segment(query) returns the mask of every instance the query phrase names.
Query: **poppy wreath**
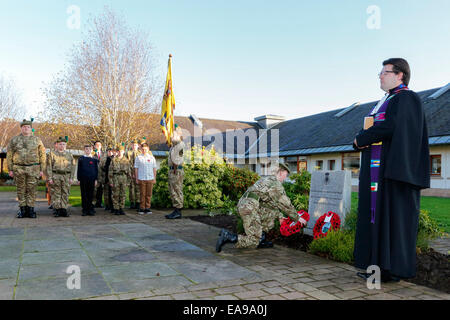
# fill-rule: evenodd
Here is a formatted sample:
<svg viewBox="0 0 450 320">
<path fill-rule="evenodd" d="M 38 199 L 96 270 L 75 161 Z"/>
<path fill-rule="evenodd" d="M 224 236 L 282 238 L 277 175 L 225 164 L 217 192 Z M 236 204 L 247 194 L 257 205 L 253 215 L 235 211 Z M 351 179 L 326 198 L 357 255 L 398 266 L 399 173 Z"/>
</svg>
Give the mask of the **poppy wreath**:
<svg viewBox="0 0 450 320">
<path fill-rule="evenodd" d="M 280 233 L 284 236 L 289 236 L 293 234 L 298 233 L 304 226 L 300 222 L 300 221 L 295 224 L 291 226 L 291 225 L 294 221 L 288 217 L 288 218 L 283 219 L 283 220 L 280 226 Z M 299 210 L 301 211 L 298 211 L 299 216 L 308 222 L 310 218 L 309 213 L 303 210 Z"/>
<path fill-rule="evenodd" d="M 314 239 L 323 238 L 325 237 L 330 229 L 336 230 L 340 228 L 341 221 L 339 216 L 338 214 L 331 211 L 328 211 L 330 212 L 324 214 L 320 217 L 317 220 L 313 229 L 313 235 Z M 331 220 L 327 225 L 325 222 L 325 218 L 330 217 L 331 215 Z"/>
</svg>

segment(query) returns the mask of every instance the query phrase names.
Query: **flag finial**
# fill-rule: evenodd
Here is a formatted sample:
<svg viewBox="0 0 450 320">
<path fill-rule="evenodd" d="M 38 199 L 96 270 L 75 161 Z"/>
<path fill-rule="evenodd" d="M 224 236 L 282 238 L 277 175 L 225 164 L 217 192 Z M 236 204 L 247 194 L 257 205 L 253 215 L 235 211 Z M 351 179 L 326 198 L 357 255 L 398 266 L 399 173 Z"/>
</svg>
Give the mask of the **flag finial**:
<svg viewBox="0 0 450 320">
<path fill-rule="evenodd" d="M 172 54 L 169 54 L 169 58 L 173 57 L 172 56 Z"/>
</svg>

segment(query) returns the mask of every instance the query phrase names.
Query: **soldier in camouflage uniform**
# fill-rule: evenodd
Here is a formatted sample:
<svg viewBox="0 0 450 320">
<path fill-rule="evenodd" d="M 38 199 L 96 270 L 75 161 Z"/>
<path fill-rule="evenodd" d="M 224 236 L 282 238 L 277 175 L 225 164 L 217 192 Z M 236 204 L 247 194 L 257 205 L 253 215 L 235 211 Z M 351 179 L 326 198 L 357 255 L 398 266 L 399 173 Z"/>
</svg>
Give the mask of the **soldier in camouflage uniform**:
<svg viewBox="0 0 450 320">
<path fill-rule="evenodd" d="M 131 178 L 131 170 L 130 166 L 129 161 L 124 155 L 125 149 L 123 145 L 118 147 L 119 151 L 119 155 L 112 160 L 109 169 L 108 176 L 110 185 L 112 189 L 113 213 L 116 215 L 125 215 L 125 212 L 123 210 L 125 206 L 126 194 L 126 189 L 129 183 L 129 179 Z"/>
<path fill-rule="evenodd" d="M 67 211 L 70 188 L 74 179 L 74 176 L 76 164 L 72 154 L 66 151 L 66 145 L 67 139 L 60 137 L 57 141 L 57 150 L 50 152 L 47 158 L 47 168 L 48 182 L 50 186 L 51 201 L 53 209 L 55 210 L 55 217 L 60 216 L 67 217 L 70 215 Z"/>
<path fill-rule="evenodd" d="M 139 145 L 137 140 L 133 140 L 132 143 L 132 150 L 129 150 L 126 154 L 126 156 L 130 163 L 130 168 L 132 176 L 130 182 L 129 189 L 129 193 L 130 209 L 139 209 L 140 205 L 140 193 L 139 184 L 136 183 L 136 178 L 134 175 L 134 166 L 136 157 L 141 154 L 141 153 L 139 149 Z"/>
<path fill-rule="evenodd" d="M 9 171 L 9 175 L 14 178 L 17 188 L 17 194 L 20 210 L 17 216 L 19 218 L 27 217 L 36 218 L 36 214 L 34 210 L 34 206 L 36 197 L 36 189 L 38 181 L 45 171 L 46 159 L 46 154 L 44 145 L 39 137 L 34 136 L 32 126 L 33 118 L 30 122 L 24 119 L 21 123 L 21 134 L 12 138 L 7 148 L 7 164 Z"/>
<path fill-rule="evenodd" d="M 236 235 L 231 233 L 224 229 L 221 230 L 216 245 L 216 251 L 220 252 L 223 245 L 228 242 L 236 243 L 236 248 L 267 248 L 273 246 L 272 242 L 266 241 L 265 237 L 265 233 L 274 227 L 274 221 L 276 218 L 280 219 L 284 218 L 283 213 L 290 217 L 295 222 L 300 220 L 302 224 L 306 224 L 305 220 L 299 217 L 297 211 L 292 205 L 290 200 L 286 194 L 282 183 L 286 178 L 290 171 L 288 167 L 284 164 L 280 164 L 276 176 L 271 175 L 260 178 L 257 182 L 246 191 L 239 201 L 237 207 L 239 213 L 242 219 L 246 235 Z"/>
<path fill-rule="evenodd" d="M 105 205 L 105 210 L 113 210 L 112 200 L 111 193 L 111 188 L 109 182 L 109 176 L 108 178 L 109 169 L 111 162 L 112 161 L 114 152 L 113 153 L 112 147 L 109 146 L 107 149 L 107 157 L 102 157 L 99 163 L 98 177 L 98 181 L 103 184 L 104 201 Z"/>
<path fill-rule="evenodd" d="M 183 195 L 183 183 L 184 177 L 183 162 L 184 148 L 185 146 L 182 140 L 182 135 L 181 128 L 175 123 L 175 131 L 172 136 L 172 142 L 173 144 L 169 151 L 168 164 L 169 168 L 168 177 L 169 190 L 173 205 L 174 210 L 171 214 L 164 216 L 168 219 L 178 219 L 182 217 L 181 210 L 183 207 L 184 198 Z"/>
</svg>

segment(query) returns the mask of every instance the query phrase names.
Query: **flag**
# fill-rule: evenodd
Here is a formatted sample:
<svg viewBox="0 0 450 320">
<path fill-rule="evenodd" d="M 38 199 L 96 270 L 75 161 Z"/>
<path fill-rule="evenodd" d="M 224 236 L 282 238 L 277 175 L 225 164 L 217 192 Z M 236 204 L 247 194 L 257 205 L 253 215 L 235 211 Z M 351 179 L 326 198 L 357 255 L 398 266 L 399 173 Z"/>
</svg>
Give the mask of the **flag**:
<svg viewBox="0 0 450 320">
<path fill-rule="evenodd" d="M 173 114 L 175 107 L 175 101 L 174 97 L 172 84 L 171 63 L 171 59 L 172 55 L 169 55 L 168 65 L 168 69 L 163 99 L 161 109 L 161 115 L 160 126 L 163 133 L 166 138 L 166 143 L 171 147 L 171 136 L 174 130 L 174 119 Z"/>
</svg>

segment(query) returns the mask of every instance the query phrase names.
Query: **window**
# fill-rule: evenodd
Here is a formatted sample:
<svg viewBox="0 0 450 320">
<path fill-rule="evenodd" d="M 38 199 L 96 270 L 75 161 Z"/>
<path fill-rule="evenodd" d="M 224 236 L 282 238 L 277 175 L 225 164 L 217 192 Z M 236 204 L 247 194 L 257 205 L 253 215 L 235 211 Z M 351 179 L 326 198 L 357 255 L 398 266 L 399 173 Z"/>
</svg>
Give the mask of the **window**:
<svg viewBox="0 0 450 320">
<path fill-rule="evenodd" d="M 434 176 L 440 176 L 441 174 L 441 155 L 432 155 L 430 156 L 431 170 L 431 175 Z"/>
<path fill-rule="evenodd" d="M 335 170 L 335 160 L 328 160 L 328 170 L 333 171 Z"/>
<path fill-rule="evenodd" d="M 301 160 L 300 162 L 299 160 L 299 172 L 301 172 L 305 170 L 307 170 L 307 161 L 305 161 Z"/>
<path fill-rule="evenodd" d="M 360 165 L 360 154 L 358 153 L 344 153 L 342 156 L 342 166 L 343 170 L 350 170 L 352 178 L 357 178 L 359 177 Z"/>
<path fill-rule="evenodd" d="M 315 169 L 318 170 L 322 170 L 323 168 L 323 160 L 317 160 L 316 163 Z"/>
</svg>

